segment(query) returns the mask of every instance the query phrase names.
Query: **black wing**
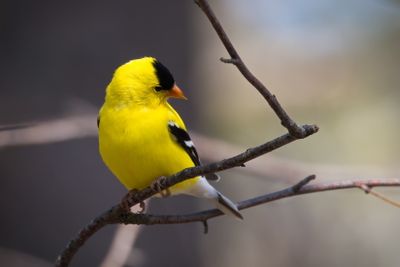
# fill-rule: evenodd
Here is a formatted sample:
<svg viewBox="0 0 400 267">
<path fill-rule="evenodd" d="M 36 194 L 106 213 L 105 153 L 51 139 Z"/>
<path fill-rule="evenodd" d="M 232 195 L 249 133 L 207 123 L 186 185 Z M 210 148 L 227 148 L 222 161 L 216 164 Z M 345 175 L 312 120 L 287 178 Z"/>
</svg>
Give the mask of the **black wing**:
<svg viewBox="0 0 400 267">
<path fill-rule="evenodd" d="M 181 128 L 175 123 L 171 121 L 168 124 L 168 126 L 169 130 L 172 135 L 177 143 L 185 150 L 192 160 L 195 165 L 198 166 L 201 164 L 197 151 L 189 135 L 185 130 Z"/>
<path fill-rule="evenodd" d="M 177 143 L 183 148 L 190 157 L 195 165 L 196 166 L 202 165 L 196 149 L 187 131 L 179 127 L 175 122 L 171 121 L 168 124 L 168 126 L 169 130 L 172 135 Z M 211 180 L 219 180 L 219 176 L 215 174 L 211 173 L 213 174 L 209 174 L 205 175 L 206 179 Z"/>
</svg>

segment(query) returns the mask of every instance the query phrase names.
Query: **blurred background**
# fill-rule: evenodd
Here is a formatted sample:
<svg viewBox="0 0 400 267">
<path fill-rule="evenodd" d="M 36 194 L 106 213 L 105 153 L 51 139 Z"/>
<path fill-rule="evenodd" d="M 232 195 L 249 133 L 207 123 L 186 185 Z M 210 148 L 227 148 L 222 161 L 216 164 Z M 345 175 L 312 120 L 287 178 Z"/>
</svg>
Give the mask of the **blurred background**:
<svg viewBox="0 0 400 267">
<path fill-rule="evenodd" d="M 133 58 L 152 54 L 169 67 L 190 101 L 172 103 L 182 115 L 206 161 L 220 159 L 283 134 L 285 130 L 265 102 L 233 66 L 220 63 L 218 58 L 227 54 L 207 20 L 192 1 L 95 1 L 73 2 L 2 0 L 0 6 L 0 124 L 37 123 L 32 128 L 0 132 L 0 266 L 50 266 L 69 239 L 94 217 L 119 201 L 126 191 L 104 166 L 97 152 L 96 114 L 103 101 L 105 88 L 117 66 Z M 233 170 L 222 173 L 223 179 L 216 186 L 229 197 L 237 201 L 281 189 L 315 172 L 318 182 L 347 179 L 400 177 L 398 136 L 400 65 L 400 2 L 395 0 L 303 1 L 222 0 L 209 1 L 246 64 L 278 98 L 298 123 L 317 123 L 321 131 L 305 140 L 298 141 L 248 164 L 249 171 Z M 142 227 L 124 265 L 105 263 L 117 226 L 108 226 L 95 235 L 74 258 L 72 266 L 383 266 L 399 266 L 398 237 L 399 210 L 357 190 L 342 190 L 286 199 L 244 211 L 245 220 L 241 222 L 223 217 L 209 221 L 209 234 L 204 236 L 201 224 Z M 204 201 L 182 196 L 152 201 L 150 212 L 166 214 L 181 213 L 210 208 Z M 375 189 L 393 199 L 400 199 L 397 188 Z M 222 146 L 209 146 L 209 138 L 217 141 Z"/>
</svg>

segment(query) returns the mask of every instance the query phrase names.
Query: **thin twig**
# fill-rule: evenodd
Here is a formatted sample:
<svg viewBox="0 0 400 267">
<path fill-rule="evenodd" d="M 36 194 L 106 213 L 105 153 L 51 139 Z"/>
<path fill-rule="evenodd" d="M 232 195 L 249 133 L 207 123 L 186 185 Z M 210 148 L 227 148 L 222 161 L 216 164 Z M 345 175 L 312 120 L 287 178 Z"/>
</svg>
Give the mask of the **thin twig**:
<svg viewBox="0 0 400 267">
<path fill-rule="evenodd" d="M 31 123 L 25 123 L 23 127 L 4 128 L 4 130 L 0 131 L 0 148 L 8 146 L 35 145 L 45 144 L 59 142 L 79 138 L 83 138 L 93 136 L 97 136 L 96 115 L 88 113 L 87 114 L 83 114 L 72 116 L 63 117 L 55 119 Z"/>
<path fill-rule="evenodd" d="M 240 61 L 236 59 L 230 58 L 225 58 L 221 57 L 220 60 L 221 62 L 229 64 L 237 65 Z"/>
<path fill-rule="evenodd" d="M 202 223 L 204 228 L 204 232 L 202 233 L 207 234 L 208 234 L 208 228 L 209 230 L 208 225 L 208 221 L 207 220 L 203 220 Z"/>
<path fill-rule="evenodd" d="M 281 124 L 288 130 L 290 134 L 299 138 L 305 138 L 307 135 L 303 128 L 297 125 L 290 117 L 287 113 L 282 107 L 278 101 L 275 95 L 271 94 L 265 85 L 256 77 L 252 74 L 243 61 L 230 40 L 218 19 L 214 13 L 210 6 L 206 0 L 195 0 L 195 2 L 202 10 L 208 18 L 219 37 L 225 47 L 231 58 L 229 59 L 221 58 L 221 62 L 230 63 L 236 66 L 243 76 L 247 79 L 249 83 L 253 85 L 269 104 L 281 121 Z"/>
<path fill-rule="evenodd" d="M 304 186 L 316 178 L 316 175 L 312 174 L 314 175 L 310 175 L 305 178 L 293 186 L 292 185 L 292 190 L 296 193 L 300 191 Z"/>
<path fill-rule="evenodd" d="M 382 194 L 372 190 L 371 186 L 366 184 L 360 184 L 359 187 L 367 194 L 373 195 L 374 196 L 381 200 L 394 206 L 398 208 L 400 208 L 400 203 L 387 197 Z"/>
<path fill-rule="evenodd" d="M 0 125 L 0 131 L 10 131 L 20 129 L 31 127 L 35 125 L 35 123 L 21 123 L 17 124 L 12 124 L 4 125 Z"/>
</svg>

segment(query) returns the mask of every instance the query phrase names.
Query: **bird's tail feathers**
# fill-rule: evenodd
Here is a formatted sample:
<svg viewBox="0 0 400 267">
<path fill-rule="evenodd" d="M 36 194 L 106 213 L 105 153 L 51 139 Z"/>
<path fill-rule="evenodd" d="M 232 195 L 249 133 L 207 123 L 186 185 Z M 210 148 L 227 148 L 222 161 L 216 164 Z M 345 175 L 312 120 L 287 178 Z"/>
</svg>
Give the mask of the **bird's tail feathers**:
<svg viewBox="0 0 400 267">
<path fill-rule="evenodd" d="M 204 198 L 208 199 L 213 202 L 215 206 L 225 214 L 239 219 L 243 219 L 243 217 L 239 211 L 236 205 L 229 199 L 216 190 L 214 187 L 209 184 L 204 176 L 200 176 L 197 183 L 188 190 L 187 189 L 184 193 L 197 197 Z"/>
<path fill-rule="evenodd" d="M 228 215 L 233 216 L 238 219 L 243 220 L 243 217 L 235 204 L 229 199 L 217 191 L 217 198 L 214 199 L 216 207 L 220 210 L 225 214 Z"/>
</svg>

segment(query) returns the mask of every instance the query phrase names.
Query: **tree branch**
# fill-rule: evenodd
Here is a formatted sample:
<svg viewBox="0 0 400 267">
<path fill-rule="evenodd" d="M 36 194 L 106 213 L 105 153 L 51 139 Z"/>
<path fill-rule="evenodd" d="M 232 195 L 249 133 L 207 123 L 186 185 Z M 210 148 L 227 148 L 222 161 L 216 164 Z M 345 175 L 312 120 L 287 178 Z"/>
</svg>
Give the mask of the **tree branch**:
<svg viewBox="0 0 400 267">
<path fill-rule="evenodd" d="M 259 146 L 248 149 L 242 153 L 230 158 L 217 162 L 205 165 L 185 169 L 162 180 L 159 187 L 161 191 L 166 189 L 178 183 L 188 179 L 209 173 L 212 173 L 232 168 L 241 166 L 248 161 L 297 140 L 297 138 L 289 134 L 285 134 Z M 57 260 L 55 266 L 67 266 L 74 255 L 78 250 L 90 237 L 107 224 L 120 222 L 116 218 L 123 216 L 130 216 L 118 205 L 115 206 L 98 217 L 78 233 L 77 237 L 70 241 L 69 243 Z M 153 196 L 156 192 L 149 186 L 137 192 L 135 199 L 131 202 L 131 206 L 135 205 Z M 305 125 L 303 127 L 308 136 L 317 132 L 318 128 L 313 126 Z M 147 224 L 144 216 L 142 217 L 134 217 L 143 219 L 143 224 Z"/>
<path fill-rule="evenodd" d="M 207 17 L 212 25 L 229 54 L 231 58 L 229 59 L 221 58 L 220 60 L 225 63 L 230 63 L 236 66 L 241 73 L 247 80 L 251 84 L 253 85 L 269 104 L 281 121 L 281 124 L 288 130 L 290 134 L 299 138 L 304 138 L 308 136 L 305 130 L 294 122 L 287 113 L 282 107 L 278 101 L 275 95 L 271 94 L 265 85 L 252 74 L 243 61 L 236 50 L 233 45 L 210 6 L 206 0 L 195 0 L 195 3 L 200 7 Z"/>
<path fill-rule="evenodd" d="M 81 230 L 76 238 L 71 240 L 57 260 L 55 266 L 67 266 L 76 252 L 85 242 L 88 239 L 104 226 L 108 224 L 117 224 L 121 223 L 126 224 L 148 225 L 163 224 L 179 224 L 195 222 L 202 222 L 205 227 L 205 234 L 208 230 L 207 220 L 223 215 L 221 211 L 214 209 L 183 215 L 162 215 L 140 214 L 128 213 L 122 208 L 120 204 L 117 204 L 96 218 L 89 224 L 85 228 Z M 316 176 L 310 175 L 294 185 L 282 190 L 241 201 L 237 205 L 239 210 L 250 208 L 255 206 L 282 199 L 305 194 L 353 188 L 369 188 L 369 192 L 372 187 L 396 187 L 400 186 L 400 179 L 380 179 L 358 180 L 349 180 L 329 183 L 309 184 Z M 389 202 L 394 202 L 385 197 L 384 201 Z"/>
<path fill-rule="evenodd" d="M 298 183 L 285 189 L 271 193 L 252 198 L 242 201 L 237 204 L 239 210 L 247 209 L 255 206 L 282 199 L 300 195 L 320 192 L 354 188 L 359 188 L 363 186 L 370 188 L 375 187 L 387 187 L 400 186 L 400 179 L 381 179 L 359 180 L 348 180 L 328 183 L 308 184 L 311 180 L 315 179 L 315 175 L 310 175 L 302 180 Z M 179 224 L 195 222 L 205 222 L 210 219 L 223 215 L 223 213 L 216 209 L 209 210 L 183 215 L 161 215 L 139 214 L 133 214 L 133 213 L 121 215 L 115 223 L 152 225 L 159 224 Z M 387 203 L 387 198 L 383 200 Z"/>
<path fill-rule="evenodd" d="M 115 224 L 119 223 L 128 224 L 146 225 L 165 224 L 179 224 L 197 222 L 202 222 L 205 226 L 205 233 L 207 230 L 207 220 L 223 215 L 221 211 L 214 209 L 183 215 L 162 215 L 140 214 L 128 213 L 122 209 L 120 205 L 117 204 L 96 218 L 79 233 L 77 238 L 72 239 L 58 259 L 55 266 L 67 266 L 75 253 L 83 243 L 100 229 L 107 224 Z M 351 180 L 328 183 L 312 184 L 307 184 L 315 178 L 315 175 L 310 175 L 294 185 L 282 190 L 245 200 L 237 203 L 239 210 L 250 208 L 259 205 L 278 200 L 295 196 L 319 192 L 329 191 L 353 188 L 371 187 L 379 187 L 400 186 L 400 179 L 381 179 L 359 180 Z"/>
</svg>

